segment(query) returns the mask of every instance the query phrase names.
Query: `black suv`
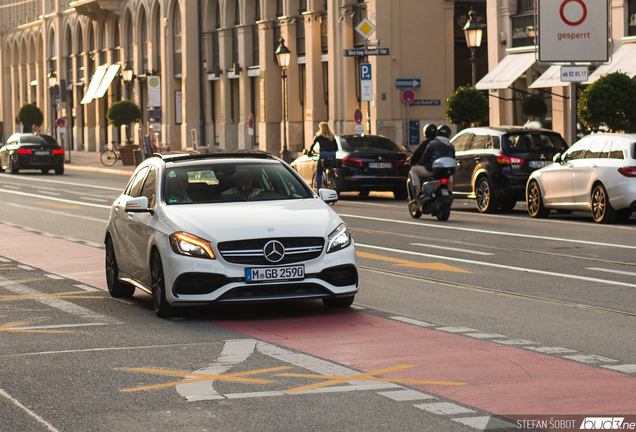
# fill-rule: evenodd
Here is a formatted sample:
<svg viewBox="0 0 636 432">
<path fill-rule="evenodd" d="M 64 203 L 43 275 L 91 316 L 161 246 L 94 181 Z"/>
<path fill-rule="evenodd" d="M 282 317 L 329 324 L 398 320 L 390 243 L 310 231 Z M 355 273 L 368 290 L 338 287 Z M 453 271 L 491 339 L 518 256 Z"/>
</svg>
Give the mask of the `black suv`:
<svg viewBox="0 0 636 432">
<path fill-rule="evenodd" d="M 511 210 L 519 200 L 525 200 L 525 188 L 530 173 L 551 163 L 554 155 L 565 151 L 569 147 L 560 134 L 551 130 L 528 128 L 517 126 L 501 126 L 499 127 L 476 127 L 463 130 L 453 137 L 451 141 L 456 150 L 457 170 L 453 178 L 452 193 L 458 198 L 467 198 L 476 199 L 478 211 L 491 213 L 500 210 Z"/>
</svg>

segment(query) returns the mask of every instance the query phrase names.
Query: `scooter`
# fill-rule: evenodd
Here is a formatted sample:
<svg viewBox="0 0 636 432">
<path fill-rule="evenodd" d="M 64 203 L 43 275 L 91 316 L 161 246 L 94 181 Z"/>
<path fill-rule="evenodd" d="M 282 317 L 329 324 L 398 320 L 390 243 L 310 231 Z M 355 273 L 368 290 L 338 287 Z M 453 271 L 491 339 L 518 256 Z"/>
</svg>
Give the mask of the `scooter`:
<svg viewBox="0 0 636 432">
<path fill-rule="evenodd" d="M 411 173 L 407 181 L 407 189 L 409 196 L 409 212 L 412 218 L 420 218 L 422 214 L 429 214 L 437 217 L 438 221 L 445 221 L 449 219 L 451 210 L 451 206 L 454 199 L 450 187 L 450 178 L 455 173 L 457 165 L 455 159 L 448 157 L 443 157 L 434 161 L 432 167 L 433 177 L 423 183 L 421 187 L 422 192 L 419 197 L 415 197 L 415 189 L 412 183 Z"/>
</svg>

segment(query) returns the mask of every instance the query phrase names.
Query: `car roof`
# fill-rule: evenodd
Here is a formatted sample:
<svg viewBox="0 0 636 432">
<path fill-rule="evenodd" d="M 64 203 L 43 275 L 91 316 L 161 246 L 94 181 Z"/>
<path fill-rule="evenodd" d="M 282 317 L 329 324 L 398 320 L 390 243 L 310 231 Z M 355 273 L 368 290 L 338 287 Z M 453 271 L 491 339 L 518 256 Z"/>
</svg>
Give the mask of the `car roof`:
<svg viewBox="0 0 636 432">
<path fill-rule="evenodd" d="M 237 159 L 241 158 L 262 159 L 280 160 L 279 158 L 261 150 L 251 149 L 190 149 L 186 150 L 173 151 L 165 153 L 155 153 L 153 156 L 161 159 L 167 163 L 171 162 L 176 163 L 180 162 L 210 159 Z"/>
<path fill-rule="evenodd" d="M 632 143 L 636 141 L 636 134 L 615 133 L 611 133 L 597 132 L 599 133 L 594 133 L 585 136 L 580 139 L 586 139 L 587 138 L 598 137 L 611 138 L 623 142 L 628 143 Z"/>
<path fill-rule="evenodd" d="M 15 133 L 11 135 L 7 141 L 14 140 L 12 139 L 17 139 L 21 142 L 23 137 L 38 137 L 42 138 L 45 142 L 50 143 L 56 143 L 57 145 L 57 141 L 51 136 L 46 134 L 36 133 L 26 133 L 20 132 L 22 133 Z M 28 142 L 32 144 L 34 142 Z"/>
<path fill-rule="evenodd" d="M 531 132 L 539 132 L 544 133 L 559 134 L 559 133 L 549 129 L 539 128 L 532 128 L 521 126 L 489 126 L 485 127 L 474 127 L 465 129 L 457 133 L 480 132 L 498 132 L 498 135 L 503 135 L 508 133 Z"/>
</svg>

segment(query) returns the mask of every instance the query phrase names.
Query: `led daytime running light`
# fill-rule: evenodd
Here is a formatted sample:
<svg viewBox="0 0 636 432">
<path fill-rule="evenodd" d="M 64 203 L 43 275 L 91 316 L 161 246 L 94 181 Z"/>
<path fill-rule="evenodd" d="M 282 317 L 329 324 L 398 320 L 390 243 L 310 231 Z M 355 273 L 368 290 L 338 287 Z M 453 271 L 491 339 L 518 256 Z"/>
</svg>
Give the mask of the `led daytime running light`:
<svg viewBox="0 0 636 432">
<path fill-rule="evenodd" d="M 183 252 L 179 246 L 179 242 L 182 241 L 199 247 L 207 253 L 208 257 L 212 259 L 216 259 L 214 252 L 211 250 L 210 243 L 202 239 L 187 233 L 180 232 L 173 234 L 175 240 L 174 245 L 178 248 L 180 253 L 191 256 L 195 256 L 197 255 L 192 255 Z"/>
</svg>

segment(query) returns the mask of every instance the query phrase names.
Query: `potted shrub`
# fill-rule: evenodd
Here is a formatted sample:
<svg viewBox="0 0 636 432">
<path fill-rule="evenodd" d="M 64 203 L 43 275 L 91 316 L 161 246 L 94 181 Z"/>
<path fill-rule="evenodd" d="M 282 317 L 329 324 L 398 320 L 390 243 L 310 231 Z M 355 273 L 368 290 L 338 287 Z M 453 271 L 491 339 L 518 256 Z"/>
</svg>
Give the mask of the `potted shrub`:
<svg viewBox="0 0 636 432">
<path fill-rule="evenodd" d="M 27 133 L 32 132 L 33 126 L 42 126 L 44 119 L 42 111 L 34 104 L 29 103 L 22 106 L 18 114 L 18 118 L 19 122 L 23 125 L 23 132 Z"/>
<path fill-rule="evenodd" d="M 446 101 L 446 108 L 445 113 L 446 117 L 452 124 L 461 125 L 477 125 L 489 118 L 489 103 L 487 97 L 479 90 L 474 87 L 467 86 L 457 88 L 453 93 Z"/>
<path fill-rule="evenodd" d="M 128 100 L 124 100 L 115 103 L 110 106 L 107 112 L 107 116 L 109 123 L 118 128 L 125 125 L 126 127 L 126 139 L 125 144 L 119 146 L 119 150 L 123 166 L 124 165 L 135 165 L 134 150 L 138 147 L 130 142 L 130 124 L 138 122 L 141 117 L 141 110 L 136 104 Z"/>
<path fill-rule="evenodd" d="M 601 77 L 585 89 L 580 96 L 577 107 L 577 113 L 582 123 L 593 131 L 598 131 L 602 127 L 606 127 L 609 132 L 619 132 L 632 133 L 636 132 L 636 112 L 633 107 L 636 99 L 636 83 L 627 74 L 620 72 L 615 72 Z"/>
</svg>

